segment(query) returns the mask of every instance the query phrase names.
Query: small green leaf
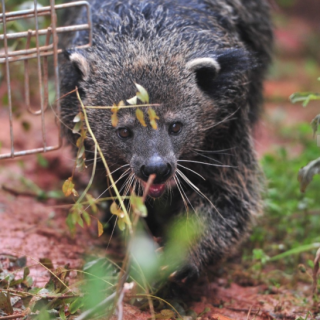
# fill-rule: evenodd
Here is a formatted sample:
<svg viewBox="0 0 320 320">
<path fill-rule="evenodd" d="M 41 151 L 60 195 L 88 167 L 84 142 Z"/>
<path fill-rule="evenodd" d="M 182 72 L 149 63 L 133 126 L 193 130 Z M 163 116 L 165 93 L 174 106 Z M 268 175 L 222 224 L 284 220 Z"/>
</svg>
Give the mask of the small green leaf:
<svg viewBox="0 0 320 320">
<path fill-rule="evenodd" d="M 66 219 L 66 223 L 69 229 L 71 234 L 74 235 L 75 231 L 75 224 L 72 217 L 72 213 L 71 215 L 70 212 Z"/>
<path fill-rule="evenodd" d="M 313 132 L 313 137 L 315 137 L 315 135 L 318 129 L 318 127 L 320 124 L 320 114 L 319 114 L 311 121 L 311 125 Z"/>
<path fill-rule="evenodd" d="M 142 197 L 132 196 L 131 195 L 130 200 L 132 207 L 134 213 L 142 217 L 146 217 L 147 215 L 147 209 L 143 201 L 143 199 Z"/>
<path fill-rule="evenodd" d="M 53 264 L 51 260 L 52 259 L 46 258 L 40 258 L 39 260 L 41 264 L 42 264 L 49 269 L 53 270 L 54 268 Z"/>
<path fill-rule="evenodd" d="M 137 96 L 135 96 L 131 98 L 126 101 L 131 105 L 137 105 L 138 101 L 137 100 Z"/>
<path fill-rule="evenodd" d="M 40 311 L 37 317 L 38 320 L 49 320 L 51 319 L 48 310 L 43 309 L 41 310 Z"/>
<path fill-rule="evenodd" d="M 72 133 L 75 133 L 73 134 L 78 133 L 79 133 L 80 129 L 81 131 L 82 122 L 77 122 L 73 128 Z"/>
<path fill-rule="evenodd" d="M 77 158 L 82 158 L 84 154 L 85 150 L 85 148 L 83 144 L 82 143 L 81 149 L 80 147 L 77 154 Z"/>
<path fill-rule="evenodd" d="M 29 276 L 28 276 L 24 279 L 23 283 L 26 287 L 30 288 L 33 284 L 33 278 Z"/>
<path fill-rule="evenodd" d="M 87 201 L 88 201 L 90 206 L 93 213 L 97 213 L 98 209 L 94 198 L 89 194 L 86 194 Z"/>
<path fill-rule="evenodd" d="M 125 230 L 126 226 L 125 219 L 123 218 L 118 218 L 117 224 L 120 230 L 123 231 Z"/>
<path fill-rule="evenodd" d="M 30 269 L 27 267 L 25 267 L 24 270 L 23 279 L 25 279 L 30 273 Z"/>
<path fill-rule="evenodd" d="M 77 298 L 76 300 L 71 303 L 69 310 L 70 313 L 73 314 L 77 312 L 83 305 L 83 301 L 82 298 Z"/>
<path fill-rule="evenodd" d="M 84 158 L 80 158 L 79 160 L 79 157 L 76 161 L 76 168 L 80 171 L 81 171 L 86 168 L 85 162 Z"/>
<path fill-rule="evenodd" d="M 302 102 L 303 107 L 306 107 L 309 102 L 313 100 L 320 100 L 320 94 L 315 93 L 303 92 L 295 93 L 290 96 L 291 103 Z"/>
<path fill-rule="evenodd" d="M 65 313 L 65 307 L 63 304 L 60 308 L 59 313 L 59 317 L 60 315 L 61 320 L 67 320 Z"/>
<path fill-rule="evenodd" d="M 31 126 L 30 122 L 24 121 L 22 122 L 22 126 L 25 132 L 26 130 L 26 132 L 30 131 Z"/>
<path fill-rule="evenodd" d="M 82 112 L 80 112 L 74 117 L 73 122 L 75 122 L 76 123 L 81 121 L 84 120 L 84 116 Z"/>
<path fill-rule="evenodd" d="M 78 216 L 77 222 L 83 229 L 84 225 L 83 221 L 82 216 L 78 215 Z"/>
<path fill-rule="evenodd" d="M 37 154 L 37 161 L 40 166 L 44 168 L 46 168 L 50 165 L 49 164 L 48 160 L 44 158 L 42 154 Z"/>
<path fill-rule="evenodd" d="M 82 214 L 84 220 L 87 225 L 90 226 L 91 224 L 91 219 L 89 214 L 85 211 L 83 211 Z"/>
<path fill-rule="evenodd" d="M 149 102 L 149 97 L 148 93 L 146 89 L 140 85 L 136 83 L 135 84 L 139 92 L 138 91 L 136 95 L 142 103 L 148 104 Z"/>
<path fill-rule="evenodd" d="M 2 310 L 8 315 L 12 315 L 13 313 L 13 309 L 11 305 L 10 299 L 10 295 L 8 291 L 5 295 L 3 292 L 0 292 L 0 310 Z"/>
<path fill-rule="evenodd" d="M 309 164 L 304 167 L 302 167 L 299 171 L 298 178 L 299 183 L 300 181 L 300 188 L 301 192 L 305 192 L 305 191 L 307 187 L 311 182 L 313 178 L 313 176 L 320 173 L 320 158 L 310 162 Z"/>
<path fill-rule="evenodd" d="M 111 213 L 119 217 L 119 218 L 123 218 L 124 216 L 124 212 L 123 214 L 122 208 L 119 207 L 116 202 L 114 202 L 111 204 L 110 211 Z"/>
</svg>

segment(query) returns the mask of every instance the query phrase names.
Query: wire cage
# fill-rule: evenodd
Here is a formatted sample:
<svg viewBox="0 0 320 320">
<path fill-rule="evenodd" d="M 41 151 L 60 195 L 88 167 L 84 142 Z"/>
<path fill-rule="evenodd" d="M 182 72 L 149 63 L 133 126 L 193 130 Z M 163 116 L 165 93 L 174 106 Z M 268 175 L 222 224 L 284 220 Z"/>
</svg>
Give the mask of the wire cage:
<svg viewBox="0 0 320 320">
<path fill-rule="evenodd" d="M 1 0 L 0 6 L 0 93 L 2 92 L 0 103 L 0 159 L 9 158 L 31 154 L 46 152 L 61 148 L 61 137 L 59 116 L 60 112 L 59 71 L 59 62 L 58 55 L 63 51 L 59 46 L 59 38 L 62 34 L 86 30 L 89 34 L 89 42 L 78 47 L 90 47 L 92 42 L 92 32 L 89 2 L 84 1 L 70 2 L 63 4 L 56 4 L 54 0 L 34 0 L 30 2 L 22 1 L 17 11 L 6 11 L 6 6 L 5 0 Z M 87 20 L 85 24 L 69 25 L 59 25 L 56 17 L 67 10 L 86 10 Z M 17 121 L 25 129 L 22 133 L 31 136 L 27 145 L 20 145 L 16 141 L 22 130 L 15 130 Z M 21 120 L 22 114 L 27 118 L 38 116 L 39 122 L 36 131 L 29 130 L 30 126 L 27 121 Z M 50 124 L 58 125 L 57 137 L 53 138 L 50 133 Z M 6 5 L 10 9 L 9 1 Z M 47 6 L 42 4 L 47 1 Z"/>
</svg>

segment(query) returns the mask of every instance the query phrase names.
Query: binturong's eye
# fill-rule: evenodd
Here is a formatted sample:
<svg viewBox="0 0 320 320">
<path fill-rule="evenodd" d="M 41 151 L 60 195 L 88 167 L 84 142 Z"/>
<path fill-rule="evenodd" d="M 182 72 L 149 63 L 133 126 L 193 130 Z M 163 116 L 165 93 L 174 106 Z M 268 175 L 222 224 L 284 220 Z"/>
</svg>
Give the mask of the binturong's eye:
<svg viewBox="0 0 320 320">
<path fill-rule="evenodd" d="M 131 130 L 125 127 L 123 128 L 121 128 L 117 129 L 117 135 L 122 139 L 127 139 L 131 137 L 132 137 L 133 134 Z"/>
<path fill-rule="evenodd" d="M 182 123 L 178 122 L 174 122 L 176 123 L 172 123 L 169 128 L 169 134 L 174 135 L 178 135 L 181 131 L 183 126 Z"/>
</svg>

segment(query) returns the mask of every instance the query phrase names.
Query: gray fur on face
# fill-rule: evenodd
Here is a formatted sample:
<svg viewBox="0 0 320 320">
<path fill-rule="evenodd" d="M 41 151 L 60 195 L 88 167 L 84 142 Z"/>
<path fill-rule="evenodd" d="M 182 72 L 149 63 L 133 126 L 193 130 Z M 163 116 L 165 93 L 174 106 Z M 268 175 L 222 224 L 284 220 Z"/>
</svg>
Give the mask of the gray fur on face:
<svg viewBox="0 0 320 320">
<path fill-rule="evenodd" d="M 133 109 L 120 109 L 117 129 L 111 126 L 111 110 L 89 109 L 88 114 L 89 122 L 109 164 L 115 169 L 127 163 L 138 178 L 142 167 L 151 162 L 167 164 L 171 169 L 167 183 L 173 185 L 172 178 L 178 169 L 203 193 L 204 197 L 191 187 L 183 184 L 184 191 L 197 215 L 196 221 L 204 231 L 197 244 L 191 248 L 188 259 L 178 275 L 190 277 L 197 275 L 202 267 L 218 260 L 230 253 L 235 246 L 244 239 L 250 227 L 252 218 L 261 211 L 258 167 L 252 141 L 252 128 L 258 117 L 262 99 L 262 82 L 269 63 L 272 44 L 272 30 L 267 3 L 261 0 L 177 0 L 168 2 L 163 0 L 143 1 L 91 0 L 94 34 L 93 47 L 86 49 L 72 49 L 73 45 L 85 43 L 87 35 L 81 31 L 72 39 L 66 52 L 66 60 L 61 69 L 61 90 L 62 95 L 78 87 L 84 105 L 105 106 L 124 101 L 136 94 L 135 82 L 141 85 L 149 92 L 150 104 L 158 104 L 154 109 L 159 117 L 157 130 L 141 126 Z M 160 208 L 149 205 L 148 223 L 155 235 L 164 235 L 168 224 L 176 217 L 185 214 L 184 204 L 178 189 L 173 187 L 173 199 Z M 72 121 L 79 109 L 79 104 L 75 95 L 68 95 L 62 101 L 62 120 L 69 128 L 73 125 Z M 130 133 L 130 138 L 120 139 L 118 130 L 122 128 L 127 128 Z M 65 134 L 72 143 L 77 138 L 66 128 Z M 89 156 L 93 149 L 92 141 L 88 138 L 86 145 Z M 178 134 L 172 134 L 171 127 L 177 123 L 181 129 Z M 83 18 L 82 13 L 76 19 L 80 24 Z M 204 180 L 189 170 L 194 171 L 205 178 Z M 147 109 L 143 109 L 147 120 Z"/>
</svg>

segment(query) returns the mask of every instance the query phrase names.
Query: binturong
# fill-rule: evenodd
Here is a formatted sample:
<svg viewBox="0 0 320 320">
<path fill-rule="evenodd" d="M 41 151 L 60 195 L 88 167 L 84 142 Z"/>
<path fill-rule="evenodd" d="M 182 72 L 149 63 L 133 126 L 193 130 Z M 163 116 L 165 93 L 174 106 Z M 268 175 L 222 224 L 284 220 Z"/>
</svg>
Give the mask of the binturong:
<svg viewBox="0 0 320 320">
<path fill-rule="evenodd" d="M 111 122 L 111 109 L 88 109 L 87 114 L 90 125 L 106 159 L 117 177 L 124 176 L 117 184 L 122 193 L 136 187 L 136 194 L 143 189 L 151 174 L 156 174 L 155 179 L 149 190 L 147 224 L 154 236 L 163 237 L 170 223 L 179 217 L 194 215 L 196 223 L 200 226 L 201 236 L 190 248 L 184 263 L 180 265 L 176 274 L 177 279 L 191 279 L 197 277 L 201 270 L 229 255 L 246 237 L 255 216 L 261 212 L 260 183 L 261 177 L 253 145 L 252 131 L 260 112 L 262 101 L 262 82 L 271 59 L 272 43 L 272 30 L 268 4 L 263 0 L 127 0 L 90 0 L 93 25 L 93 46 L 85 49 L 74 49 L 76 45 L 87 43 L 87 32 L 79 32 L 71 39 L 65 52 L 66 60 L 61 69 L 61 95 L 66 94 L 77 87 L 84 106 L 109 106 L 137 95 L 136 83 L 147 89 L 150 101 L 158 117 L 156 131 L 148 122 L 146 128 L 136 119 L 135 108 L 121 109 L 118 113 L 118 122 L 115 128 Z M 65 134 L 71 143 L 75 143 L 77 136 L 72 134 L 73 120 L 79 110 L 80 104 L 75 94 L 68 94 L 62 100 L 62 121 L 66 125 Z M 87 158 L 94 152 L 94 142 L 88 138 L 85 142 Z M 74 21 L 82 24 L 86 18 L 85 12 L 80 12 Z M 146 119 L 148 108 L 141 107 Z"/>
</svg>

